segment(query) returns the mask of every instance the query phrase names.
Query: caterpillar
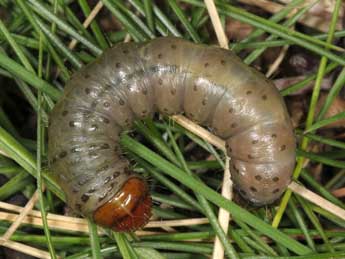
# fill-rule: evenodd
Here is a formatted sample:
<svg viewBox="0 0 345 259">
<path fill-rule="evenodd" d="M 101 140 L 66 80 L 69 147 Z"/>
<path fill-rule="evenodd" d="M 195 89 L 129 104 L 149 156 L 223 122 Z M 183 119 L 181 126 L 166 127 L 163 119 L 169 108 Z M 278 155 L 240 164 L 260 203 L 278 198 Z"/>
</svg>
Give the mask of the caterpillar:
<svg viewBox="0 0 345 259">
<path fill-rule="evenodd" d="M 53 176 L 65 193 L 68 205 L 83 216 L 93 219 L 96 224 L 118 231 L 132 231 L 145 225 L 150 217 L 151 199 L 147 185 L 143 179 L 131 171 L 129 161 L 122 155 L 118 137 L 122 131 L 131 128 L 133 121 L 147 118 L 158 112 L 164 115 L 182 114 L 201 125 L 207 126 L 214 134 L 225 140 L 227 153 L 231 160 L 232 181 L 242 197 L 259 206 L 272 203 L 282 194 L 291 180 L 292 171 L 295 163 L 295 139 L 289 116 L 283 100 L 274 85 L 259 72 L 245 64 L 233 52 L 218 47 L 192 43 L 183 39 L 171 37 L 162 37 L 143 43 L 120 43 L 106 51 L 96 60 L 75 73 L 67 83 L 62 97 L 51 112 L 48 133 L 48 160 Z"/>
</svg>

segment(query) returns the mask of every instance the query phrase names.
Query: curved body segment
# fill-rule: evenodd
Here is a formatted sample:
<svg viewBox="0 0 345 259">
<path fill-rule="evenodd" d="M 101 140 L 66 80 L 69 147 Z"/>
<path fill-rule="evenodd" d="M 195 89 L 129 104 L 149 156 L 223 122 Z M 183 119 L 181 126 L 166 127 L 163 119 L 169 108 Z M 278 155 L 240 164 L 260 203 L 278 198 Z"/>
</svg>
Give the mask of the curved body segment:
<svg viewBox="0 0 345 259">
<path fill-rule="evenodd" d="M 119 44 L 108 50 L 98 59 L 75 74 L 67 84 L 63 96 L 52 112 L 50 119 L 49 134 L 49 162 L 56 179 L 66 194 L 68 204 L 82 215 L 95 219 L 96 223 L 120 231 L 134 230 L 147 222 L 149 218 L 151 201 L 146 185 L 141 178 L 130 171 L 127 159 L 122 156 L 119 144 L 119 134 L 125 129 L 130 128 L 134 120 L 151 116 L 156 112 L 166 115 L 183 114 L 192 120 L 207 127 L 226 142 L 227 153 L 231 157 L 232 177 L 235 186 L 244 198 L 258 205 L 269 204 L 279 198 L 289 184 L 295 162 L 295 140 L 290 119 L 283 100 L 275 86 L 260 73 L 246 65 L 230 51 L 215 47 L 192 43 L 178 38 L 166 37 L 156 39 L 142 44 L 132 43 Z"/>
</svg>

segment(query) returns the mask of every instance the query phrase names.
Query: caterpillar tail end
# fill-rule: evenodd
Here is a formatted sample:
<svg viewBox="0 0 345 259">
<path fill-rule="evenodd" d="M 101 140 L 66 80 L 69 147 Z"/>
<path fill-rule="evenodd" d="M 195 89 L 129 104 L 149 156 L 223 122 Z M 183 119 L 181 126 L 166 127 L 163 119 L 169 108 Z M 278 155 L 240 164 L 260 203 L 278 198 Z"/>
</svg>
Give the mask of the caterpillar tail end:
<svg viewBox="0 0 345 259">
<path fill-rule="evenodd" d="M 103 205 L 96 210 L 93 215 L 93 218 L 96 224 L 113 230 L 117 232 L 127 232 L 134 231 L 144 226 L 149 220 L 151 216 L 151 211 L 152 201 L 146 182 L 139 178 L 133 177 L 126 181 L 120 190 L 116 194 L 116 195 Z"/>
</svg>

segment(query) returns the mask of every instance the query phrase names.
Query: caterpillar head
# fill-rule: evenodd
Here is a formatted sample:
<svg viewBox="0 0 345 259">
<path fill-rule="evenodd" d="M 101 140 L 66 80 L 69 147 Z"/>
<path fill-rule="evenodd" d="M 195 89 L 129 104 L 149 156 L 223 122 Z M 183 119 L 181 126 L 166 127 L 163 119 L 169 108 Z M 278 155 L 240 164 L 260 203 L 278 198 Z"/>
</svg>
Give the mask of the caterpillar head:
<svg viewBox="0 0 345 259">
<path fill-rule="evenodd" d="M 124 183 L 122 187 L 111 199 L 96 210 L 93 215 L 95 223 L 104 227 L 113 229 L 114 231 L 121 232 L 126 232 L 133 231 L 144 226 L 148 222 L 151 215 L 151 208 L 152 202 L 147 185 L 142 179 L 136 177 L 132 177 Z"/>
</svg>

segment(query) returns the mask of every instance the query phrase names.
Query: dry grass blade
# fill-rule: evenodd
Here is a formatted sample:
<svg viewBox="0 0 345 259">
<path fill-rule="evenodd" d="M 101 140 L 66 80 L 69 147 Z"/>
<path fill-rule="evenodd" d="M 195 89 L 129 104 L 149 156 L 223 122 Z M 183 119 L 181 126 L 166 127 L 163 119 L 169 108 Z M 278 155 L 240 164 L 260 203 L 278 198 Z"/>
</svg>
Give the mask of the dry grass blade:
<svg viewBox="0 0 345 259">
<path fill-rule="evenodd" d="M 176 115 L 172 116 L 173 120 L 188 130 L 216 147 L 225 152 L 226 151 L 225 146 L 225 141 L 220 138 L 216 136 L 187 118 L 181 115 Z"/>
<path fill-rule="evenodd" d="M 103 6 L 103 4 L 100 0 L 95 7 L 93 9 L 89 15 L 85 20 L 83 24 L 84 27 L 87 28 L 95 18 L 102 8 Z M 70 49 L 76 48 L 75 47 L 77 43 L 77 40 L 75 39 L 73 39 L 68 46 L 69 50 Z"/>
<path fill-rule="evenodd" d="M 37 258 L 46 259 L 50 259 L 51 257 L 49 253 L 43 250 L 38 249 L 33 247 L 16 242 L 8 240 L 5 244 L 4 242 L 4 246 L 11 249 L 19 251 L 28 255 L 30 255 Z M 58 258 L 60 258 L 59 256 Z"/>
<path fill-rule="evenodd" d="M 230 171 L 229 168 L 230 160 L 227 156 L 226 160 L 225 169 L 223 179 L 223 183 L 221 195 L 230 200 L 232 199 L 232 184 Z M 230 215 L 227 211 L 221 208 L 219 210 L 218 219 L 221 226 L 225 233 L 227 233 L 229 225 Z M 215 240 L 214 244 L 214 248 L 212 258 L 216 259 L 220 258 L 224 258 L 224 250 L 220 241 L 218 237 L 216 237 Z"/>
<path fill-rule="evenodd" d="M 218 41 L 219 45 L 223 48 L 228 49 L 228 39 L 223 29 L 215 4 L 213 0 L 204 0 L 206 6 L 210 17 L 212 22 L 213 27 L 217 36 Z"/>
<path fill-rule="evenodd" d="M 53 228 L 51 229 L 73 231 L 87 233 L 89 232 L 88 225 L 87 221 L 85 219 L 65 216 L 49 213 L 47 215 L 48 224 Z M 161 221 L 161 220 L 149 222 L 144 228 L 170 227 L 186 226 L 195 225 L 208 224 L 208 218 L 190 218 L 192 219 L 171 220 Z M 27 215 L 23 217 L 22 222 L 24 224 L 29 224 L 42 227 L 41 212 L 34 210 L 30 210 Z M 0 202 L 0 208 L 10 211 L 20 212 L 24 209 L 18 206 L 2 202 Z M 0 212 L 0 220 L 14 222 L 18 215 L 13 213 L 4 212 Z M 98 234 L 104 234 L 104 230 L 100 230 Z"/>
<path fill-rule="evenodd" d="M 268 78 L 276 72 L 286 55 L 289 47 L 289 45 L 285 45 L 281 50 L 278 56 L 275 60 L 270 66 L 266 74 L 267 79 Z"/>
<path fill-rule="evenodd" d="M 345 220 L 345 210 L 335 205 L 327 200 L 295 182 L 293 182 L 289 185 L 289 189 L 293 191 L 295 193 L 301 196 L 307 200 L 330 212 L 335 215 L 344 220 Z"/>
<path fill-rule="evenodd" d="M 22 222 L 25 216 L 30 212 L 37 201 L 39 196 L 38 195 L 38 191 L 35 191 L 35 192 L 31 198 L 13 223 L 7 230 L 4 235 L 0 238 L 0 245 L 4 245 L 10 238 L 12 235 L 20 225 Z"/>
</svg>

